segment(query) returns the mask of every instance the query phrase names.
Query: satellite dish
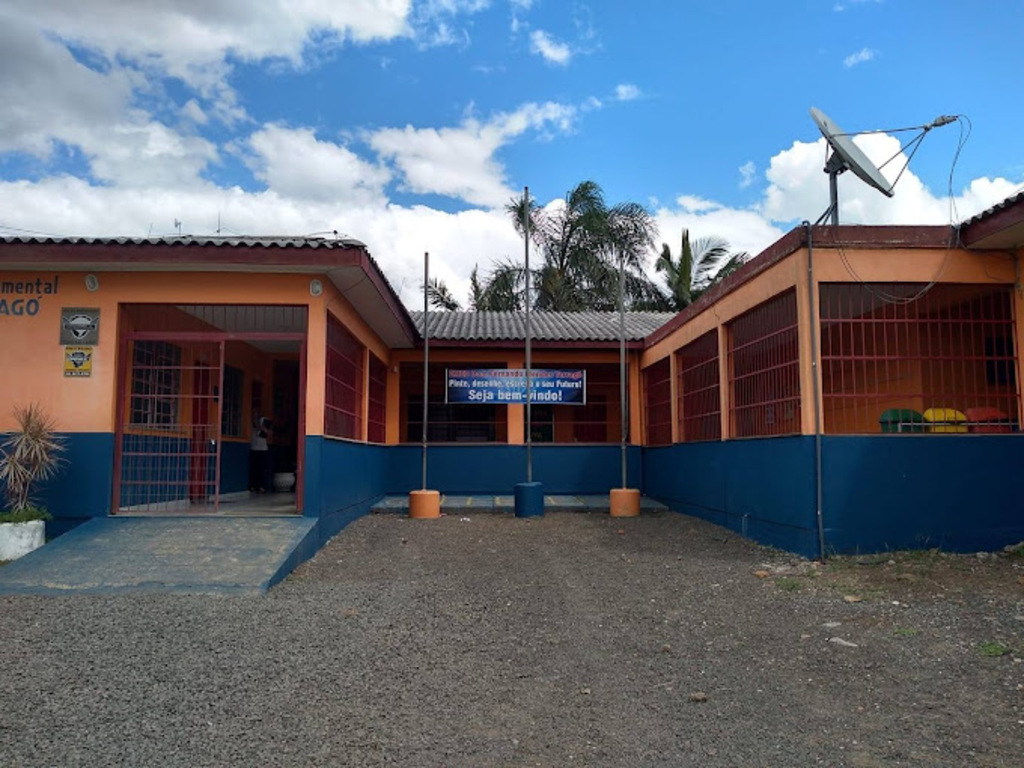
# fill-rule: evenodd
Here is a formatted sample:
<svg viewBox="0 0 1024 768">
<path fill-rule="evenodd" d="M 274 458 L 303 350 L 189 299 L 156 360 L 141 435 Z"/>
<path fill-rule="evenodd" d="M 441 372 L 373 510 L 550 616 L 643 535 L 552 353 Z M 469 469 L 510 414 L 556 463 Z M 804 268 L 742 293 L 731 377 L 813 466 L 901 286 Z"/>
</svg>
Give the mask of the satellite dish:
<svg viewBox="0 0 1024 768">
<path fill-rule="evenodd" d="M 837 176 L 849 169 L 867 184 L 889 197 L 893 196 L 892 186 L 875 166 L 852 140 L 851 136 L 842 131 L 839 126 L 820 110 L 813 107 L 809 110 L 811 116 L 833 151 L 824 169 L 830 175 L 830 206 L 821 219 L 831 213 L 832 225 L 838 225 L 838 203 Z"/>
</svg>

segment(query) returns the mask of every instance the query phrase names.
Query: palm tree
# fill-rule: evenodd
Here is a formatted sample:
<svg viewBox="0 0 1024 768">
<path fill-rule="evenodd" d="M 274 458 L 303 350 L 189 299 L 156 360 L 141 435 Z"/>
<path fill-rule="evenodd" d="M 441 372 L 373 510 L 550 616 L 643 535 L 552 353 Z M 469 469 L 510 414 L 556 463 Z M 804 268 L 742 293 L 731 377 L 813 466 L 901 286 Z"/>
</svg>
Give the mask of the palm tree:
<svg viewBox="0 0 1024 768">
<path fill-rule="evenodd" d="M 461 309 L 461 305 L 444 282 L 438 278 L 434 277 L 429 279 L 427 286 L 427 294 L 429 305 L 434 308 L 444 311 L 457 311 Z"/>
<path fill-rule="evenodd" d="M 615 310 L 618 302 L 619 260 L 623 261 L 625 308 L 632 310 L 668 310 L 672 304 L 644 270 L 644 260 L 654 245 L 657 229 L 653 218 L 643 206 L 630 202 L 607 207 L 600 186 L 592 181 L 584 181 L 569 191 L 560 204 L 543 208 L 521 196 L 511 200 L 505 208 L 520 236 L 528 216 L 531 242 L 539 249 L 540 265 L 532 268 L 531 307 L 543 311 Z M 470 303 L 473 310 L 519 311 L 524 305 L 525 270 L 522 264 L 506 259 L 498 263 L 482 283 L 476 267 L 471 275 Z M 431 305 L 444 310 L 458 309 L 459 305 L 443 283 L 432 281 L 429 293 Z"/>
<path fill-rule="evenodd" d="M 524 280 L 524 271 L 508 259 L 497 265 L 485 283 L 481 283 L 478 274 L 478 267 L 475 266 L 470 278 L 470 301 L 472 309 L 476 311 L 517 311 L 523 308 L 523 298 L 521 285 Z"/>
<path fill-rule="evenodd" d="M 561 311 L 610 310 L 617 306 L 619 258 L 624 260 L 626 305 L 631 308 L 665 307 L 664 297 L 643 272 L 644 257 L 653 246 L 657 231 L 653 218 L 640 204 L 627 202 L 608 208 L 601 189 L 594 181 L 584 181 L 569 191 L 560 205 L 542 208 L 522 197 L 515 198 L 505 207 L 518 231 L 521 235 L 528 216 L 531 240 L 540 250 L 541 266 L 534 271 L 534 306 L 539 310 Z M 509 263 L 496 270 L 492 277 L 505 278 L 504 272 L 521 268 Z"/>
<path fill-rule="evenodd" d="M 705 291 L 744 264 L 749 259 L 746 252 L 731 253 L 728 242 L 722 238 L 713 236 L 701 238 L 691 243 L 688 229 L 682 230 L 681 247 L 678 260 L 673 259 L 669 245 L 663 244 L 661 253 L 655 264 L 656 272 L 665 272 L 665 283 L 671 297 L 672 308 L 678 311 L 693 303 Z"/>
</svg>

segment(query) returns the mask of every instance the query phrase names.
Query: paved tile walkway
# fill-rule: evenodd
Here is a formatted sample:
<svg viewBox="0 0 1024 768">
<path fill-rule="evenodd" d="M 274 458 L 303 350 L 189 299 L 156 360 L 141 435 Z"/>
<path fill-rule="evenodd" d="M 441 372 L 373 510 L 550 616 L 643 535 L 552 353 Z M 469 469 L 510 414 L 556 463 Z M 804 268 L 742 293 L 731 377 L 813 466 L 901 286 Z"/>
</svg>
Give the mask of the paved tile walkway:
<svg viewBox="0 0 1024 768">
<path fill-rule="evenodd" d="M 514 497 L 510 495 L 441 495 L 441 511 L 447 514 L 492 512 L 514 514 Z M 607 513 L 609 509 L 609 496 L 605 495 L 545 495 L 544 506 L 546 512 L 568 512 Z M 408 495 L 393 495 L 386 497 L 372 507 L 373 513 L 408 513 Z M 641 496 L 641 511 L 664 511 L 668 508 L 656 500 Z"/>
<path fill-rule="evenodd" d="M 62 594 L 75 593 L 106 594 L 128 592 L 225 593 L 262 593 L 289 573 L 295 566 L 316 552 L 315 519 L 294 516 L 242 518 L 208 517 L 138 517 L 99 518 L 90 520 L 22 558 L 0 568 L 0 594 Z"/>
</svg>

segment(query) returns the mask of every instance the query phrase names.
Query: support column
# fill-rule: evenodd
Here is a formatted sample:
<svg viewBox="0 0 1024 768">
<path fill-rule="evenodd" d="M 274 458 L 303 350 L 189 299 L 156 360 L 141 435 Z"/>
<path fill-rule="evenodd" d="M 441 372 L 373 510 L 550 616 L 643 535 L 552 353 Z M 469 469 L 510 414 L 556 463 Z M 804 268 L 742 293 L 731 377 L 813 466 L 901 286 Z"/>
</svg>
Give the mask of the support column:
<svg viewBox="0 0 1024 768">
<path fill-rule="evenodd" d="M 720 419 L 721 439 L 725 440 L 731 437 L 730 419 L 731 395 L 729 383 L 731 366 L 728 343 L 729 328 L 724 324 L 717 327 L 718 339 L 720 407 L 721 408 Z"/>
<path fill-rule="evenodd" d="M 671 441 L 673 444 L 681 441 L 682 436 L 679 421 L 680 416 L 678 398 L 679 394 L 678 379 L 678 360 L 676 352 L 672 351 L 669 356 L 670 396 Z"/>
</svg>

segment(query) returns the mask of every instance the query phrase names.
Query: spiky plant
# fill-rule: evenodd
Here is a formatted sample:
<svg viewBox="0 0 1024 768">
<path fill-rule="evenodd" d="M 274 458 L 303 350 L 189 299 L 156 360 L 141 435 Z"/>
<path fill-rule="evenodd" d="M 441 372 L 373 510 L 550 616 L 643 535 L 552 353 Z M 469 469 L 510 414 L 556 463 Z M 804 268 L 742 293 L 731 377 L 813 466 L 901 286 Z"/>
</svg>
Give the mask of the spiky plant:
<svg viewBox="0 0 1024 768">
<path fill-rule="evenodd" d="M 35 508 L 33 494 L 38 484 L 52 478 L 63 462 L 64 441 L 55 431 L 55 422 L 37 403 L 24 406 L 15 406 L 13 412 L 18 428 L 9 434 L 0 448 L 0 482 L 4 482 L 10 512 L 23 513 Z"/>
</svg>

